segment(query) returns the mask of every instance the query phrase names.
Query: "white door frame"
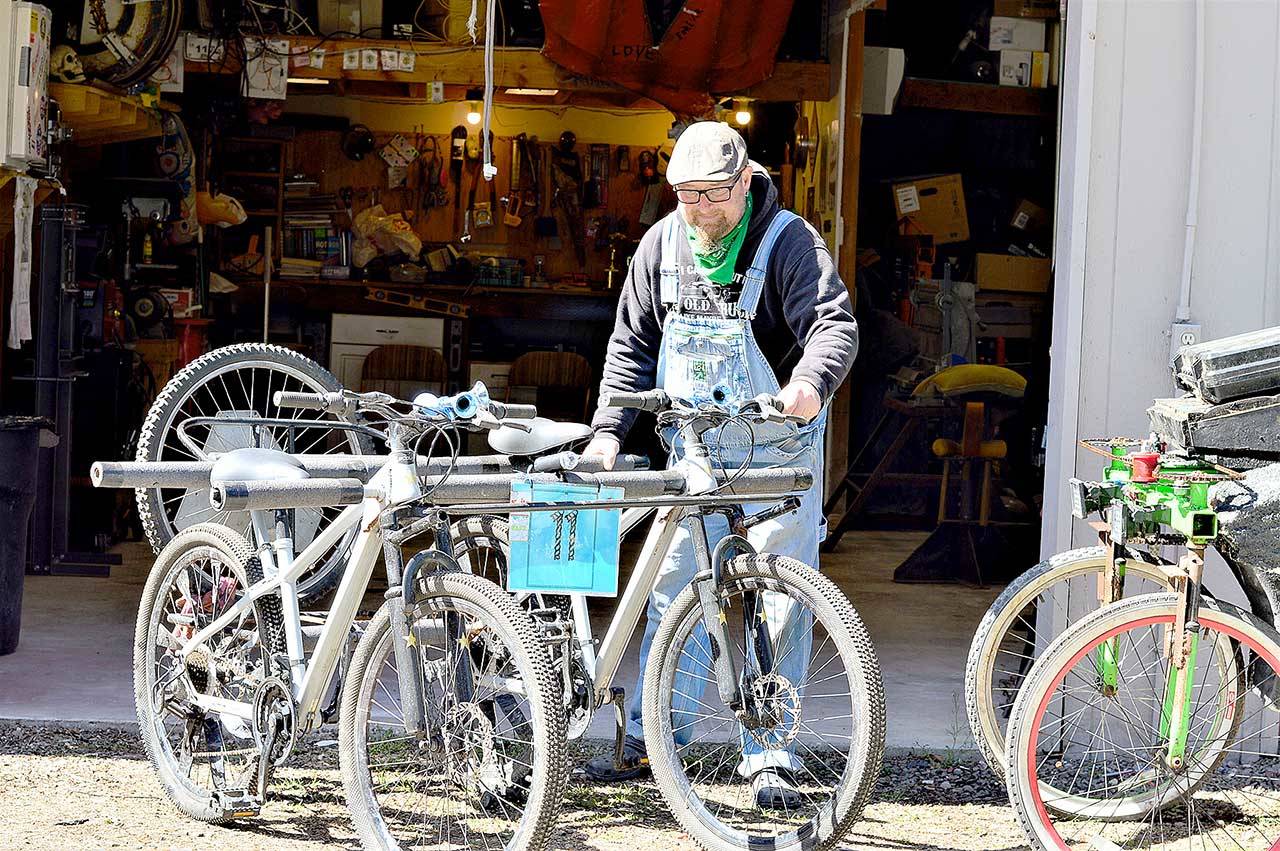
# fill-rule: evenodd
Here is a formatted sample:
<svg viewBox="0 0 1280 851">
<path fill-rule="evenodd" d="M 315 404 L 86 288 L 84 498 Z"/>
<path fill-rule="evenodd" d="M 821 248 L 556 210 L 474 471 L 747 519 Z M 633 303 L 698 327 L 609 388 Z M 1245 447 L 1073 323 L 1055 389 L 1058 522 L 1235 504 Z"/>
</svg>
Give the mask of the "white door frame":
<svg viewBox="0 0 1280 851">
<path fill-rule="evenodd" d="M 1072 520 L 1065 482 L 1076 470 L 1085 289 L 1086 251 L 1098 6 L 1100 0 L 1070 0 L 1063 17 L 1066 40 L 1060 80 L 1061 101 L 1054 249 L 1055 262 L 1050 359 L 1050 377 L 1041 544 L 1043 558 L 1071 547 Z"/>
</svg>

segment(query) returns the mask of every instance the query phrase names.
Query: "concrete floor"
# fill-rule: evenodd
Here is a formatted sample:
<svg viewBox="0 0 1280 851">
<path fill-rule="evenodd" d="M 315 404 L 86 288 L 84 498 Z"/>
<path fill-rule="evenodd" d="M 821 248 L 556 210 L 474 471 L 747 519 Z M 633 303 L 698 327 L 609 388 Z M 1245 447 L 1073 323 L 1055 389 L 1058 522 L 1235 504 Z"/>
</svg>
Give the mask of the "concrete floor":
<svg viewBox="0 0 1280 851">
<path fill-rule="evenodd" d="M 836 552 L 823 556 L 822 568 L 848 595 L 870 629 L 882 668 L 888 704 L 888 744 L 890 748 L 961 749 L 971 747 L 963 705 L 963 669 L 972 632 L 1000 588 L 976 589 L 952 585 L 904 585 L 892 583 L 893 570 L 925 537 L 922 533 L 854 532 L 845 536 Z M 0 719 L 26 719 L 81 723 L 133 724 L 131 641 L 137 604 L 151 559 L 150 549 L 138 543 L 120 547 L 126 561 L 106 579 L 71 577 L 26 577 L 21 640 L 17 652 L 0 658 Z M 636 679 L 638 654 L 633 644 L 616 682 L 630 688 Z M 593 628 L 598 639 L 604 634 L 609 608 L 593 604 Z M 602 712 L 593 723 L 592 735 L 612 737 L 612 719 Z"/>
</svg>

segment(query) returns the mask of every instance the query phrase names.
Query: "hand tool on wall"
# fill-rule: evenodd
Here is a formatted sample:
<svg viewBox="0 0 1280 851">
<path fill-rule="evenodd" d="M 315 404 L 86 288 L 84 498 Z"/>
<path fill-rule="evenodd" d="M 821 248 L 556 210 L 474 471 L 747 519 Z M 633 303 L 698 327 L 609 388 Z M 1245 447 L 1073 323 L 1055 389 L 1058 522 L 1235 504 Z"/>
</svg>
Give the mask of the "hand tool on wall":
<svg viewBox="0 0 1280 851">
<path fill-rule="evenodd" d="M 466 157 L 467 132 L 465 126 L 459 125 L 451 131 L 450 156 L 450 174 L 454 184 L 455 195 L 454 200 L 455 207 L 454 224 L 456 228 L 459 224 L 461 213 L 461 202 L 463 167 Z"/>
<path fill-rule="evenodd" d="M 588 162 L 589 178 L 586 182 L 583 189 L 583 208 L 593 209 L 608 206 L 609 146 L 605 144 L 591 144 Z"/>
<path fill-rule="evenodd" d="M 508 193 L 501 198 L 504 210 L 503 221 L 505 226 L 512 227 L 519 227 L 523 221 L 520 212 L 523 203 L 521 185 L 526 157 L 523 148 L 523 142 L 526 136 L 522 133 L 512 140 Z"/>
<path fill-rule="evenodd" d="M 534 146 L 538 151 L 538 177 L 541 185 L 540 196 L 540 212 L 538 217 L 535 221 L 535 235 L 540 238 L 545 238 L 551 241 L 551 248 L 559 249 L 558 225 L 552 205 L 554 185 L 552 178 L 552 157 L 539 146 Z"/>
<path fill-rule="evenodd" d="M 495 181 L 491 180 L 484 181 L 479 169 L 473 172 L 473 183 L 471 193 L 471 212 L 472 226 L 478 230 L 494 226 L 494 216 L 497 205 Z M 475 202 L 476 186 L 482 181 L 488 184 L 489 201 Z"/>
<path fill-rule="evenodd" d="M 581 196 L 583 174 L 579 155 L 573 151 L 577 137 L 569 130 L 561 134 L 559 145 L 552 154 L 554 167 L 553 174 L 556 186 L 553 204 L 564 212 L 569 229 L 579 267 L 585 269 L 585 243 Z"/>
</svg>

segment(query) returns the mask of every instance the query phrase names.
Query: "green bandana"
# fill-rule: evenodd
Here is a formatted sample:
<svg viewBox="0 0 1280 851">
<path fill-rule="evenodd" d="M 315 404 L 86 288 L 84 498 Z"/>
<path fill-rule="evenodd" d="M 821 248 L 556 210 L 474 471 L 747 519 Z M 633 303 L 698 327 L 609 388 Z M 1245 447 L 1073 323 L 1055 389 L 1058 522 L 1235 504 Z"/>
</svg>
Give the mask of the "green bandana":
<svg viewBox="0 0 1280 851">
<path fill-rule="evenodd" d="M 686 229 L 686 235 L 689 240 L 692 253 L 698 266 L 709 280 L 719 284 L 728 284 L 732 282 L 738 255 L 743 244 L 752 212 L 752 196 L 748 194 L 745 209 L 740 221 L 735 227 L 721 242 L 720 250 L 712 254 L 700 254 L 693 246 L 693 235 Z"/>
</svg>

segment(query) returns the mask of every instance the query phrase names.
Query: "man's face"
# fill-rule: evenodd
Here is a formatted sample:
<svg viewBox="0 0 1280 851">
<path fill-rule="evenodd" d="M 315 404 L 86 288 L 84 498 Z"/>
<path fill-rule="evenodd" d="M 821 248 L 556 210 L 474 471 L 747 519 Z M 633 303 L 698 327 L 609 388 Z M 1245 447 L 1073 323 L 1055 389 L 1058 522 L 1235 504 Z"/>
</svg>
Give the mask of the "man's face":
<svg viewBox="0 0 1280 851">
<path fill-rule="evenodd" d="M 681 213 L 700 248 L 714 249 L 719 243 L 740 221 L 745 211 L 751 178 L 751 166 L 745 166 L 737 178 L 726 181 L 695 181 L 679 184 L 676 188 L 677 196 Z M 704 191 L 697 195 L 696 201 L 688 202 L 679 196 L 689 194 L 686 190 L 711 190 L 711 197 Z M 729 197 L 725 200 L 717 202 L 710 199 L 721 197 L 727 188 Z"/>
</svg>

